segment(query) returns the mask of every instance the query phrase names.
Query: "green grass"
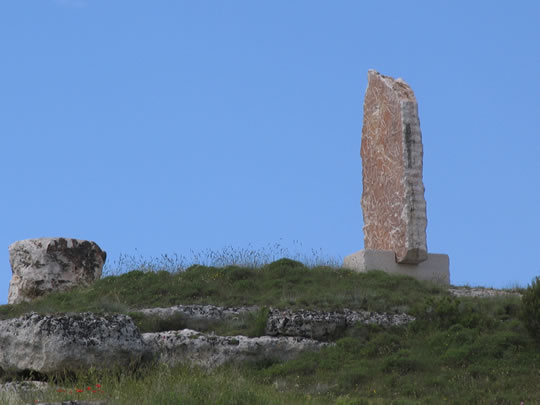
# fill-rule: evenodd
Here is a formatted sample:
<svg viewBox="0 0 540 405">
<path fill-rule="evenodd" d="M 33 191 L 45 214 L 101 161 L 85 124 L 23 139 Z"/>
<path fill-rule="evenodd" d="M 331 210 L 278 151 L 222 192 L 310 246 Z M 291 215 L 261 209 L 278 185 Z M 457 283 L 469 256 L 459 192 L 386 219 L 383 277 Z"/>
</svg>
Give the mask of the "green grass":
<svg viewBox="0 0 540 405">
<path fill-rule="evenodd" d="M 5 319 L 30 311 L 45 313 L 58 312 L 128 312 L 135 309 L 154 307 L 166 307 L 181 304 L 211 304 L 223 306 L 236 306 L 255 305 L 282 308 L 296 308 L 330 310 L 337 310 L 345 308 L 378 311 L 408 311 L 417 304 L 418 297 L 448 295 L 446 291 L 435 285 L 430 285 L 405 277 L 390 276 L 382 272 L 356 273 L 352 271 L 322 266 L 310 268 L 299 262 L 288 259 L 282 259 L 259 268 L 248 268 L 236 266 L 228 266 L 223 268 L 194 265 L 180 272 L 134 270 L 117 276 L 108 276 L 98 281 L 88 288 L 81 288 L 62 293 L 52 294 L 30 303 L 0 306 L 0 318 Z"/>
<path fill-rule="evenodd" d="M 87 311 L 128 313 L 134 309 L 156 306 L 164 307 L 179 304 L 211 304 L 227 306 L 259 305 L 262 310 L 234 323 L 197 325 L 200 329 L 226 334 L 261 335 L 268 307 L 337 310 L 345 308 L 392 312 L 407 312 L 417 317 L 416 321 L 403 328 L 388 328 L 360 325 L 351 329 L 332 346 L 315 353 L 306 353 L 295 360 L 284 363 L 226 366 L 208 373 L 196 368 L 151 366 L 116 373 L 93 371 L 57 382 L 64 387 L 85 387 L 100 383 L 113 404 L 333 404 L 499 404 L 540 403 L 540 349 L 519 320 L 522 300 L 514 295 L 489 298 L 454 298 L 442 288 L 405 277 L 392 276 L 379 272 L 360 274 L 327 266 L 308 267 L 299 262 L 284 259 L 259 267 L 222 266 L 192 266 L 183 271 L 134 271 L 102 279 L 89 288 L 51 295 L 31 303 L 0 307 L 1 318 L 13 317 L 28 311 L 49 312 Z M 136 321 L 142 330 L 150 331 L 189 326 L 184 318 L 158 320 L 136 315 Z M 50 392 L 37 399 L 61 400 L 76 399 L 74 394 Z"/>
</svg>

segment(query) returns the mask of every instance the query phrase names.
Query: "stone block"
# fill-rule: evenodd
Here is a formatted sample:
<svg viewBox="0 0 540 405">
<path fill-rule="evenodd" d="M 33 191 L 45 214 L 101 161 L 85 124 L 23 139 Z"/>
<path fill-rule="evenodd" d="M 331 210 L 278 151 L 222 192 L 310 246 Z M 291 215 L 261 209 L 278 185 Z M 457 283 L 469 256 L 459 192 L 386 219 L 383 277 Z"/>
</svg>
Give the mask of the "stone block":
<svg viewBox="0 0 540 405">
<path fill-rule="evenodd" d="M 52 292 L 64 291 L 77 286 L 89 285 L 101 277 L 103 265 L 106 259 L 106 253 L 94 242 L 68 238 L 38 238 L 17 241 L 9 246 L 9 258 L 12 271 L 12 277 L 10 283 L 8 297 L 8 304 L 14 304 L 31 300 Z"/>
<path fill-rule="evenodd" d="M 417 102 L 412 89 L 401 79 L 394 79 L 372 70 L 368 71 L 368 86 L 365 96 L 361 146 L 363 189 L 361 204 L 362 204 L 364 224 L 364 249 L 393 250 L 399 263 L 417 264 L 427 259 L 426 228 L 427 224 L 426 207 L 422 177 L 423 163 L 423 150 Z"/>
<path fill-rule="evenodd" d="M 149 357 L 146 346 L 138 329 L 130 317 L 121 314 L 98 315 L 91 313 L 45 315 L 32 312 L 13 319 L 0 320 L 0 339 L 2 350 L 0 350 L 0 369 L 16 372 L 30 371 L 45 374 L 82 371 L 90 368 L 103 369 L 133 365 Z"/>
<path fill-rule="evenodd" d="M 449 256 L 445 254 L 428 254 L 427 259 L 419 264 L 402 264 L 396 262 L 395 253 L 392 251 L 365 249 L 345 257 L 342 267 L 361 272 L 365 272 L 373 270 L 381 270 L 390 274 L 396 274 L 409 276 L 420 280 L 433 282 L 439 284 L 446 285 L 450 285 L 449 260 Z"/>
</svg>

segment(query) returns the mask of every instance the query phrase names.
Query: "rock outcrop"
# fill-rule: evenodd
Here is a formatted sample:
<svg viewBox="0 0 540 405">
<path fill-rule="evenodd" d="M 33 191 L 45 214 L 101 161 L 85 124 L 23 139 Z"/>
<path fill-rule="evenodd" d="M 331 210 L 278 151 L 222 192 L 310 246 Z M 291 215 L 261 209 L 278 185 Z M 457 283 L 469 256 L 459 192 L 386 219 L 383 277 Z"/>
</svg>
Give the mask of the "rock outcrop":
<svg viewBox="0 0 540 405">
<path fill-rule="evenodd" d="M 347 328 L 359 323 L 364 324 L 375 324 L 386 327 L 395 326 L 402 326 L 416 319 L 408 314 L 394 314 L 378 313 L 366 311 L 352 311 L 347 309 L 342 312 L 330 312 L 306 310 L 284 310 L 272 309 L 267 322 L 266 333 L 271 336 L 300 336 L 313 339 L 326 341 L 341 335 Z"/>
<path fill-rule="evenodd" d="M 270 360 L 287 361 L 304 351 L 317 350 L 329 344 L 302 336 L 266 336 L 250 338 L 243 336 L 220 336 L 202 333 L 187 329 L 183 330 L 141 334 L 129 316 L 117 314 L 100 316 L 90 313 L 59 315 L 43 315 L 33 312 L 14 319 L 0 320 L 0 370 L 14 372 L 32 371 L 44 374 L 71 372 L 92 367 L 106 368 L 136 364 L 141 361 L 155 361 L 169 365 L 188 363 L 210 368 L 230 362 L 259 361 Z M 268 325 L 272 326 L 271 333 L 277 335 L 299 333 L 315 335 L 324 339 L 332 328 L 330 318 L 322 329 L 321 322 L 314 327 L 302 329 L 298 321 L 298 313 L 289 312 L 270 316 Z M 254 307 L 230 309 L 215 307 L 213 313 L 230 314 L 253 310 Z M 351 322 L 360 315 L 351 312 L 347 315 L 336 315 L 340 323 L 349 316 Z M 314 318 L 313 313 L 309 317 L 305 310 L 302 314 L 304 319 Z"/>
<path fill-rule="evenodd" d="M 454 287 L 447 289 L 451 294 L 458 297 L 488 298 L 496 297 L 501 296 L 512 296 L 521 298 L 522 294 L 518 291 L 512 290 L 504 290 L 491 288 L 481 287 Z"/>
<path fill-rule="evenodd" d="M 303 337 L 316 340 L 327 341 L 340 336 L 346 329 L 359 323 L 366 324 L 375 324 L 386 327 L 393 326 L 402 326 L 416 319 L 408 314 L 391 314 L 366 311 L 353 311 L 348 309 L 338 312 L 316 311 L 301 309 L 297 310 L 270 308 L 264 334 L 271 336 L 290 336 Z M 219 307 L 212 305 L 177 305 L 169 308 L 154 308 L 142 309 L 137 312 L 162 318 L 168 318 L 180 315 L 185 320 L 187 325 L 193 325 L 219 322 L 236 320 L 248 314 L 253 314 L 260 310 L 258 306 L 242 307 Z"/>
<path fill-rule="evenodd" d="M 56 238 L 42 238 L 17 241 L 9 246 L 9 256 L 12 272 L 12 277 L 9 288 L 8 303 L 13 304 L 31 300 L 51 292 L 66 290 L 81 285 L 88 285 L 101 277 L 103 265 L 106 259 L 106 253 L 94 242 L 76 239 Z"/>
<path fill-rule="evenodd" d="M 0 321 L 0 368 L 5 371 L 20 372 L 26 370 L 31 370 L 45 374 L 60 373 L 67 370 L 74 371 L 91 367 L 99 368 L 130 365 L 140 361 L 147 353 L 147 349 L 136 326 L 128 316 L 121 314 L 101 316 L 90 313 L 67 315 L 42 315 L 35 313 L 29 313 L 17 318 Z"/>
<path fill-rule="evenodd" d="M 286 361 L 294 358 L 302 352 L 317 350 L 329 344 L 315 340 L 298 337 L 270 337 L 266 336 L 251 338 L 243 336 L 221 336 L 200 333 L 189 329 L 178 331 L 172 331 L 156 333 L 146 333 L 142 334 L 144 340 L 157 360 L 162 363 L 172 366 L 183 363 L 195 364 L 205 368 L 213 368 L 229 362 L 244 362 L 248 361 L 255 362 L 266 360 Z"/>
<path fill-rule="evenodd" d="M 217 321 L 236 320 L 247 314 L 256 312 L 260 309 L 256 306 L 244 307 L 220 307 L 212 305 L 179 305 L 165 308 L 150 308 L 137 311 L 146 315 L 156 316 L 160 318 L 169 318 L 175 316 L 180 315 L 189 320 L 196 321 L 201 321 L 201 320 L 214 322 Z"/>
<path fill-rule="evenodd" d="M 401 79 L 394 79 L 370 69 L 368 73 L 368 86 L 365 97 L 361 149 L 363 180 L 362 204 L 364 223 L 364 249 L 370 249 L 394 252 L 398 263 L 417 264 L 427 259 L 426 228 L 427 224 L 426 207 L 422 177 L 423 163 L 423 150 L 417 102 L 412 89 Z"/>
<path fill-rule="evenodd" d="M 13 381 L 0 384 L 0 403 L 3 405 L 18 405 L 28 403 L 28 399 L 34 395 L 32 394 L 41 393 L 46 391 L 51 388 L 47 382 L 35 381 L 28 381 Z"/>
<path fill-rule="evenodd" d="M 366 311 L 354 311 L 346 309 L 340 312 L 335 311 L 331 312 L 307 310 L 300 309 L 296 310 L 270 308 L 267 323 L 265 329 L 265 334 L 271 336 L 286 336 L 301 337 L 323 341 L 327 341 L 339 336 L 348 328 L 358 323 L 367 324 L 375 324 L 387 327 L 392 326 L 402 326 L 416 319 L 408 314 L 391 314 Z M 168 318 L 180 315 L 184 318 L 187 324 L 195 325 L 202 320 L 211 323 L 238 319 L 248 314 L 253 314 L 260 310 L 258 306 L 242 307 L 221 307 L 210 305 L 179 305 L 167 308 L 156 308 L 144 309 L 137 311 L 144 314 L 164 318 Z"/>
</svg>

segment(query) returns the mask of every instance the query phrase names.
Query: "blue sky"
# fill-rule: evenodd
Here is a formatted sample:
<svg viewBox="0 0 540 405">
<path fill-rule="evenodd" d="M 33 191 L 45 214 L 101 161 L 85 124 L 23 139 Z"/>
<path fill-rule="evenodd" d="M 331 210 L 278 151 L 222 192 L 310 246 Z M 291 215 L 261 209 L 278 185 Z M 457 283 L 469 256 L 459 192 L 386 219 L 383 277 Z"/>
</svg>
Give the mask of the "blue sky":
<svg viewBox="0 0 540 405">
<path fill-rule="evenodd" d="M 343 257 L 363 248 L 360 149 L 363 101 L 369 68 L 408 81 L 417 96 L 424 146 L 424 180 L 428 219 L 428 251 L 450 254 L 452 283 L 504 287 L 516 282 L 524 285 L 540 274 L 538 231 L 540 227 L 540 3 L 535 1 L 498 2 L 434 1 L 241 1 L 7 0 L 0 2 L 0 132 L 2 139 L 0 162 L 4 197 L 1 201 L 0 262 L 0 303 L 6 303 L 10 272 L 7 246 L 16 240 L 46 236 L 62 236 L 94 240 L 108 253 L 111 263 L 121 254 L 149 256 L 231 247 L 259 249 L 274 244 L 308 255 L 314 249 L 329 257 Z"/>
</svg>

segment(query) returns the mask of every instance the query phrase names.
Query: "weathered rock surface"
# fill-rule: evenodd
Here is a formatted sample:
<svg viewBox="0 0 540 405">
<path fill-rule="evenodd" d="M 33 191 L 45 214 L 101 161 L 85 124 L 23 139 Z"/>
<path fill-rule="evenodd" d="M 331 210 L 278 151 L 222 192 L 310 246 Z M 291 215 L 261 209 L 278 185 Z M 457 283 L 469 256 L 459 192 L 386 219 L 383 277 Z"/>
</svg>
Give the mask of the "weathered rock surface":
<svg viewBox="0 0 540 405">
<path fill-rule="evenodd" d="M 49 383 L 38 381 L 13 381 L 0 384 L 0 403 L 3 405 L 19 405 L 22 403 L 31 402 L 27 399 L 32 398 L 33 394 L 45 391 L 49 389 Z"/>
<path fill-rule="evenodd" d="M 318 340 L 330 340 L 345 331 L 345 329 L 359 323 L 366 324 L 375 324 L 383 326 L 402 326 L 416 319 L 408 314 L 394 314 L 378 313 L 366 311 L 353 311 L 345 309 L 343 312 L 331 312 L 304 310 L 284 310 L 272 309 L 267 322 L 266 333 L 271 336 L 300 336 Z"/>
<path fill-rule="evenodd" d="M 346 309 L 341 312 L 332 312 L 305 310 L 283 310 L 271 308 L 265 330 L 265 334 L 272 336 L 293 336 L 326 341 L 341 334 L 345 329 L 358 323 L 369 324 L 377 324 L 383 326 L 401 326 L 416 319 L 408 314 L 390 314 L 365 311 L 354 311 Z M 167 308 L 154 308 L 138 310 L 143 314 L 166 318 L 178 315 L 185 317 L 187 323 L 202 320 L 213 322 L 239 319 L 243 315 L 257 312 L 260 308 L 256 306 L 244 307 L 221 307 L 210 305 L 180 305 Z"/>
<path fill-rule="evenodd" d="M 61 372 L 65 370 L 73 371 L 93 367 L 98 368 L 129 365 L 142 359 L 147 351 L 138 329 L 127 315 L 112 315 L 100 316 L 90 313 L 85 313 L 70 315 L 42 315 L 35 313 L 29 313 L 17 318 L 0 321 L 0 369 L 18 372 L 30 369 L 44 374 Z"/>
<path fill-rule="evenodd" d="M 144 340 L 157 360 L 162 363 L 172 366 L 182 363 L 195 364 L 207 368 L 213 368 L 229 362 L 241 362 L 250 361 L 254 362 L 271 359 L 282 361 L 293 359 L 302 352 L 309 350 L 317 350 L 329 344 L 315 340 L 297 337 L 270 337 L 266 336 L 251 338 L 243 336 L 220 336 L 200 333 L 189 329 L 179 331 L 172 331 L 156 333 L 146 333 L 142 334 Z"/>
<path fill-rule="evenodd" d="M 364 249 L 389 250 L 395 252 L 397 263 L 417 264 L 427 259 L 426 228 L 427 224 L 426 207 L 422 177 L 423 163 L 423 149 L 417 103 L 412 89 L 401 79 L 394 79 L 370 69 L 368 73 L 368 86 L 365 97 L 361 149 L 363 180 L 362 204 L 364 223 Z"/>
<path fill-rule="evenodd" d="M 329 343 L 322 342 L 335 337 L 347 327 L 359 323 L 398 326 L 411 322 L 414 318 L 405 314 L 396 315 L 363 311 L 324 312 L 320 311 L 270 309 L 266 330 L 267 336 L 251 338 L 243 336 L 220 336 L 202 333 L 187 329 L 166 332 L 141 334 L 129 316 L 123 315 L 99 315 L 88 313 L 61 315 L 45 315 L 30 313 L 14 319 L 0 320 L 0 370 L 18 372 L 29 370 L 45 374 L 51 374 L 86 369 L 90 367 L 105 368 L 128 365 L 142 361 L 153 360 L 171 365 L 179 363 L 191 363 L 212 368 L 231 361 L 236 362 L 270 360 L 286 361 L 307 350 L 317 350 Z M 195 305 L 162 308 L 157 313 L 165 314 L 180 310 L 184 313 L 200 317 L 210 316 L 221 319 L 233 319 L 246 313 L 258 311 L 258 307 L 227 308 Z M 153 313 L 149 308 L 145 313 Z"/>
<path fill-rule="evenodd" d="M 259 308 L 255 306 L 245 307 L 220 307 L 212 305 L 178 305 L 166 308 L 152 308 L 144 309 L 137 311 L 147 315 L 156 316 L 160 318 L 169 318 L 177 315 L 181 315 L 187 319 L 192 320 L 198 320 L 221 321 L 238 319 L 246 314 L 253 313 L 259 310 Z"/>
<path fill-rule="evenodd" d="M 101 277 L 103 265 L 106 259 L 106 253 L 94 242 L 76 239 L 56 238 L 42 238 L 17 241 L 9 246 L 9 256 L 12 272 L 12 277 L 9 288 L 8 303 L 13 304 L 34 299 L 51 292 L 66 290 L 79 285 L 88 285 Z"/>
<path fill-rule="evenodd" d="M 522 294 L 517 291 L 507 290 L 503 290 L 490 288 L 480 287 L 454 287 L 447 289 L 451 294 L 458 297 L 464 297 L 485 298 L 503 296 L 511 296 L 522 297 Z"/>
</svg>

